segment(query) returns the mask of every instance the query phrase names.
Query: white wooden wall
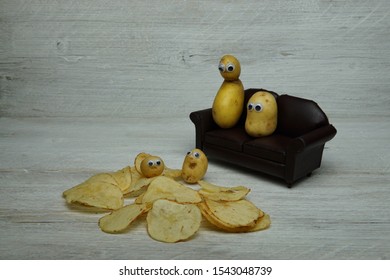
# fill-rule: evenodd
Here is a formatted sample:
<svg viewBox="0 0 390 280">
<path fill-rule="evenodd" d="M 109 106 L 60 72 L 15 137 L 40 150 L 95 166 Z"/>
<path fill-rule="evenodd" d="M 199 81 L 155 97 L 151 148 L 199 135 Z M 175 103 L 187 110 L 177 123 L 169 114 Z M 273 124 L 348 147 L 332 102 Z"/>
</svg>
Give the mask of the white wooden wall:
<svg viewBox="0 0 390 280">
<path fill-rule="evenodd" d="M 239 1 L 150 0 L 142 1 L 118 0 L 77 1 L 73 0 L 0 0 L 0 259 L 19 258 L 224 258 L 357 258 L 390 259 L 389 160 L 390 114 L 390 1 L 293 0 Z M 209 108 L 222 81 L 217 68 L 219 57 L 230 52 L 240 60 L 242 68 L 241 79 L 245 88 L 258 87 L 315 100 L 321 106 L 339 132 L 325 148 L 323 166 L 312 177 L 290 190 L 278 182 L 247 171 L 215 163 L 209 167 L 208 179 L 222 185 L 244 184 L 252 188 L 251 199 L 265 208 L 274 220 L 273 227 L 266 232 L 237 237 L 216 232 L 206 226 L 196 239 L 183 244 L 166 246 L 152 241 L 140 225 L 132 234 L 117 236 L 103 234 L 96 226 L 96 216 L 83 214 L 68 208 L 61 197 L 61 192 L 95 173 L 124 167 L 140 151 L 162 155 L 172 167 L 180 167 L 183 156 L 194 144 L 194 128 L 188 117 L 191 111 Z M 128 248 L 123 248 L 123 238 L 130 244 Z"/>
<path fill-rule="evenodd" d="M 382 114 L 389 109 L 384 104 L 388 92 L 390 42 L 388 1 L 244 1 L 138 1 L 33 1 L 1 0 L 1 115 L 13 117 L 125 117 L 146 116 L 153 108 L 153 117 L 186 116 L 190 110 L 209 106 L 221 81 L 216 65 L 223 54 L 232 53 L 240 59 L 242 66 L 241 78 L 245 87 L 262 87 L 279 92 L 313 98 L 324 106 L 331 118 L 347 112 L 351 115 Z M 177 110 L 167 110 L 172 100 L 177 104 Z"/>
</svg>

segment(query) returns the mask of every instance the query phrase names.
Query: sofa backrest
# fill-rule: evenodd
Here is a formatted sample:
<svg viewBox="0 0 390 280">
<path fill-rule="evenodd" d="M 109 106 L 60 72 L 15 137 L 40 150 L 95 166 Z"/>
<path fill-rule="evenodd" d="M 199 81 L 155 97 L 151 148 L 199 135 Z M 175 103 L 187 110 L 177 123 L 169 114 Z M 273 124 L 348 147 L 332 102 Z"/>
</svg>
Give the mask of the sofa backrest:
<svg viewBox="0 0 390 280">
<path fill-rule="evenodd" d="M 278 119 L 277 132 L 287 136 L 293 137 L 297 137 L 322 126 L 330 124 L 326 115 L 318 105 L 317 103 L 311 100 L 301 98 L 287 95 L 281 95 L 277 98 L 278 110 Z"/>
</svg>

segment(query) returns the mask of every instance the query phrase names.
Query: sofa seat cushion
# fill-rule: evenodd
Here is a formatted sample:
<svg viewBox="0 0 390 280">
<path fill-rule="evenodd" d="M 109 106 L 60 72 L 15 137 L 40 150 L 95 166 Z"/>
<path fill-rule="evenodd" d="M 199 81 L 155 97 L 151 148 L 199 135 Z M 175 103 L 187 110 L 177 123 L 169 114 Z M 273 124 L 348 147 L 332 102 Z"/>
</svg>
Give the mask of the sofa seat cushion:
<svg viewBox="0 0 390 280">
<path fill-rule="evenodd" d="M 243 144 L 248 141 L 252 141 L 254 138 L 250 137 L 246 132 L 244 126 L 238 126 L 233 128 L 223 129 L 218 129 L 206 132 L 205 135 L 205 143 L 208 143 L 231 150 L 242 152 L 243 150 Z"/>
<path fill-rule="evenodd" d="M 265 159 L 280 163 L 285 163 L 286 159 L 287 148 L 292 138 L 279 134 L 274 134 L 272 135 L 258 138 L 254 140 L 246 142 L 243 146 L 243 151 L 244 153 L 259 157 Z"/>
</svg>

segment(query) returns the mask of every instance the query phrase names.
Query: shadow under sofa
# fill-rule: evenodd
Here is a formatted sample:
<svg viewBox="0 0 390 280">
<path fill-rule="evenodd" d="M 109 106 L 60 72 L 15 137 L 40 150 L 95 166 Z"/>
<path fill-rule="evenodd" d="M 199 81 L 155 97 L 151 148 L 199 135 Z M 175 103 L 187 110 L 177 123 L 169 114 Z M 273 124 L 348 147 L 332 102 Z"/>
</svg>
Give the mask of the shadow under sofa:
<svg viewBox="0 0 390 280">
<path fill-rule="evenodd" d="M 330 140 L 336 135 L 337 131 L 317 103 L 311 100 L 292 96 L 286 94 L 280 95 L 274 92 L 262 89 L 253 89 L 245 89 L 245 96 L 243 112 L 239 121 L 233 128 L 220 128 L 213 120 L 211 108 L 197 111 L 190 113 L 190 119 L 195 124 L 196 147 L 204 151 L 210 159 L 216 159 L 283 179 L 290 188 L 298 180 L 311 174 L 316 169 L 320 167 L 325 143 Z M 246 106 L 250 97 L 257 91 L 266 91 L 272 93 L 276 99 L 278 108 L 278 121 L 276 130 L 273 134 L 265 137 L 255 138 L 248 135 L 245 130 Z"/>
</svg>

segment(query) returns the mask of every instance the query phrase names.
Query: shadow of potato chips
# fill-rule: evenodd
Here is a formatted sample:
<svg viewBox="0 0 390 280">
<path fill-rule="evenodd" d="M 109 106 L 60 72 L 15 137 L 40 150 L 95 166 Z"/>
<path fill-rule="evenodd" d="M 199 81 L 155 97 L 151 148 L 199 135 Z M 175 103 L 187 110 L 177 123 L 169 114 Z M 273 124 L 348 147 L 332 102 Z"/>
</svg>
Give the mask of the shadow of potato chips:
<svg viewBox="0 0 390 280">
<path fill-rule="evenodd" d="M 244 186 L 225 187 L 216 185 L 200 179 L 196 182 L 200 188 L 196 190 L 188 186 L 182 177 L 182 169 L 171 169 L 165 166 L 162 174 L 154 177 L 145 177 L 140 168 L 142 160 L 152 157 L 146 153 L 139 153 L 134 160 L 134 166 L 127 166 L 117 171 L 101 173 L 94 175 L 82 183 L 63 192 L 64 197 L 67 203 L 111 212 L 99 219 L 98 225 L 103 232 L 115 234 L 126 232 L 136 220 L 146 216 L 147 231 L 150 237 L 158 241 L 172 243 L 188 240 L 198 232 L 203 219 L 220 229 L 227 232 L 237 233 L 258 231 L 266 229 L 271 225 L 271 217 L 245 198 L 251 190 Z M 128 197 L 134 197 L 133 203 L 124 206 L 124 200 Z"/>
</svg>

